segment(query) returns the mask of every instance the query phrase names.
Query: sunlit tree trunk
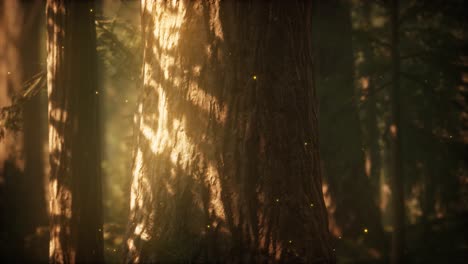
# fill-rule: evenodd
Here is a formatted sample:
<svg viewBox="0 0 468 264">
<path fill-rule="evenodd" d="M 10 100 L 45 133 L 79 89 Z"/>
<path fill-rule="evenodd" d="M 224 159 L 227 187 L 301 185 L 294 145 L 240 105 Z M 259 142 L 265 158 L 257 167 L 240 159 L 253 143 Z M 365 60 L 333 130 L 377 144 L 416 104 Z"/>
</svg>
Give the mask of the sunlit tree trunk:
<svg viewBox="0 0 468 264">
<path fill-rule="evenodd" d="M 334 263 L 334 257 L 327 226 L 327 215 L 323 200 L 318 145 L 317 116 L 312 74 L 311 37 L 311 4 L 293 0 L 286 4 L 280 1 L 240 1 L 236 2 L 206 1 L 143 1 L 142 3 L 142 25 L 144 40 L 144 85 L 136 116 L 136 145 L 134 159 L 126 256 L 126 262 L 154 262 L 183 261 L 247 263 L 278 262 Z"/>
<path fill-rule="evenodd" d="M 96 46 L 93 5 L 93 1 L 80 1 L 48 0 L 46 10 L 47 30 L 48 34 L 47 45 L 47 59 L 49 131 L 50 171 L 49 187 L 50 233 L 49 257 L 51 263 L 98 263 L 103 262 L 101 199 L 100 148 L 98 128 L 98 98 L 96 64 Z"/>
<path fill-rule="evenodd" d="M 400 104 L 399 100 L 400 92 L 400 64 L 399 41 L 399 0 L 392 0 L 390 8 L 391 16 L 391 46 L 392 68 L 392 96 L 391 100 L 392 116 L 392 123 L 390 126 L 391 148 L 392 154 L 392 187 L 393 221 L 393 227 L 391 263 L 402 263 L 403 261 L 405 234 L 404 230 L 405 218 L 404 191 L 403 187 L 404 177 L 401 158 L 401 121 Z"/>
<path fill-rule="evenodd" d="M 0 128 L 0 216 L 1 220 L 0 227 L 0 257 L 3 261 L 12 262 L 21 262 L 22 258 L 22 232 L 21 227 L 25 220 L 20 217 L 22 210 L 22 195 L 21 183 L 24 169 L 22 133 L 18 131 L 14 131 L 6 128 L 11 128 L 7 123 L 1 123 Z M 15 96 L 16 98 L 21 92 L 22 73 L 20 51 L 20 42 L 22 27 L 21 19 L 23 15 L 19 1 L 0 1 L 0 108 L 9 107 L 13 105 Z M 6 120 L 2 118 L 3 122 Z"/>
<path fill-rule="evenodd" d="M 369 175 L 366 175 L 364 155 L 359 115 L 357 105 L 359 99 L 354 84 L 354 62 L 352 45 L 350 7 L 348 1 L 339 0 L 315 1 L 316 23 L 316 39 L 317 77 L 318 83 L 317 88 L 320 101 L 320 120 L 321 147 L 326 177 L 332 200 L 328 210 L 333 220 L 331 224 L 331 232 L 346 239 L 364 239 L 369 247 L 381 248 L 383 232 L 380 221 L 380 217 Z"/>
</svg>

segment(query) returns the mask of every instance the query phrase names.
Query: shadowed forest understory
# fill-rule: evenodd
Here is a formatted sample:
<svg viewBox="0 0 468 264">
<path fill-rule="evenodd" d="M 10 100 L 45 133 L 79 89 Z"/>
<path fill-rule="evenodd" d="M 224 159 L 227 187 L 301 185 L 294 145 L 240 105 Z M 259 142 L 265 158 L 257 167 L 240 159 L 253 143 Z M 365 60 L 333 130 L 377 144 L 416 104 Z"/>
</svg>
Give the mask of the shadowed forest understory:
<svg viewBox="0 0 468 264">
<path fill-rule="evenodd" d="M 0 0 L 0 263 L 434 263 L 465 263 L 468 259 L 468 16 L 468 1 L 378 0 L 263 0 L 83 0 Z"/>
</svg>

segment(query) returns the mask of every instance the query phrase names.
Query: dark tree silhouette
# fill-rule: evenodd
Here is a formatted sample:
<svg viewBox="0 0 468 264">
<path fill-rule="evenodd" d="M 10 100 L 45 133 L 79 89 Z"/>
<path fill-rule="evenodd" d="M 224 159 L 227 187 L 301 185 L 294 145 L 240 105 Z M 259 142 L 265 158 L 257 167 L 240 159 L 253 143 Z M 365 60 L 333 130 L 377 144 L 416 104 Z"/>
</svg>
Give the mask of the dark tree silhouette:
<svg viewBox="0 0 468 264">
<path fill-rule="evenodd" d="M 366 171 L 365 166 L 364 147 L 358 108 L 360 98 L 355 86 L 354 73 L 355 69 L 352 42 L 352 30 L 350 6 L 349 1 L 339 0 L 327 0 L 325 1 L 315 1 L 315 39 L 316 74 L 320 114 L 320 143 L 328 189 L 331 198 L 329 212 L 331 219 L 331 230 L 335 236 L 347 239 L 358 240 L 364 238 L 365 242 L 369 247 L 383 251 L 383 232 L 378 205 L 376 201 L 378 187 L 373 185 L 370 171 Z"/>
<path fill-rule="evenodd" d="M 405 215 L 403 170 L 401 158 L 401 122 L 400 99 L 400 74 L 399 29 L 399 0 L 392 0 L 390 8 L 391 28 L 391 46 L 392 68 L 391 118 L 392 122 L 389 128 L 390 129 L 392 160 L 392 174 L 391 181 L 392 185 L 393 213 L 393 224 L 394 230 L 392 236 L 392 243 L 391 262 L 395 264 L 403 262 L 405 235 L 404 229 L 405 223 Z"/>
</svg>

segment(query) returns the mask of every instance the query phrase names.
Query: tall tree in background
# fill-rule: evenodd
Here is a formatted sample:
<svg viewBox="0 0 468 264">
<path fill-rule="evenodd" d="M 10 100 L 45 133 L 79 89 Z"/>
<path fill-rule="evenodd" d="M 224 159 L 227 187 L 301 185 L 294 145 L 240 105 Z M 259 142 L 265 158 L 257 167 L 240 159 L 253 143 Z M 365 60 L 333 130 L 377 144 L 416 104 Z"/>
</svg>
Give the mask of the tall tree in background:
<svg viewBox="0 0 468 264">
<path fill-rule="evenodd" d="M 377 77 L 375 73 L 376 69 L 372 68 L 376 63 L 373 52 L 374 45 L 369 40 L 364 43 L 363 54 L 364 59 L 367 63 L 363 70 L 359 80 L 363 95 L 366 101 L 365 128 L 367 135 L 366 145 L 368 149 L 367 157 L 369 161 L 369 175 L 375 194 L 374 199 L 380 202 L 379 198 L 381 181 L 380 182 L 381 172 L 381 158 L 379 142 L 381 137 L 378 127 L 378 103 L 379 90 L 377 86 Z M 372 26 L 371 17 L 370 18 L 371 7 L 369 1 L 363 1 L 364 8 L 363 17 L 365 30 L 369 30 Z"/>
<path fill-rule="evenodd" d="M 12 131 L 16 128 L 14 123 L 6 123 L 5 119 L 3 115 L 12 114 L 15 112 L 4 112 L 5 107 L 13 107 L 14 101 L 22 92 L 22 76 L 20 43 L 22 27 L 22 12 L 20 3 L 17 1 L 0 1 L 0 108 L 2 108 L 2 120 L 4 120 L 0 132 L 0 212 L 1 221 L 0 246 L 2 251 L 0 256 L 3 260 L 14 262 L 22 260 L 21 226 L 24 218 L 20 217 L 22 210 L 21 205 L 21 183 L 24 170 L 24 161 L 22 153 L 23 149 L 23 142 L 22 133 L 17 131 Z"/>
<path fill-rule="evenodd" d="M 376 201 L 376 188 L 371 183 L 371 175 L 365 171 L 365 164 L 360 122 L 357 105 L 359 101 L 354 83 L 354 61 L 352 44 L 352 28 L 349 1 L 339 0 L 315 1 L 315 34 L 317 66 L 317 89 L 320 101 L 320 142 L 326 177 L 332 201 L 329 207 L 331 221 L 331 231 L 337 236 L 341 236 L 346 239 L 365 239 L 367 245 L 375 249 L 383 250 L 383 231 L 380 219 L 380 214 Z"/>
<path fill-rule="evenodd" d="M 328 231 L 327 215 L 323 199 L 318 144 L 317 115 L 312 75 L 311 32 L 311 5 L 302 1 L 292 1 L 286 5 L 280 1 L 240 1 L 236 2 L 206 1 L 144 1 L 142 3 L 142 25 L 144 40 L 144 85 L 136 116 L 136 146 L 134 157 L 126 257 L 126 262 L 183 261 L 224 262 L 302 262 L 333 263 L 334 259 Z"/>
<path fill-rule="evenodd" d="M 14 1 L 0 3 L 1 17 L 0 27 L 2 56 L 0 60 L 3 75 L 1 89 L 0 143 L 1 169 L 1 202 L 2 229 L 0 237 L 2 251 L 0 255 L 3 260 L 14 262 L 21 262 L 30 260 L 33 249 L 29 240 L 39 226 L 46 224 L 46 204 L 44 198 L 44 189 L 36 186 L 43 186 L 44 174 L 42 163 L 44 157 L 42 149 L 44 140 L 39 129 L 38 106 L 38 97 L 32 97 L 30 101 L 21 100 L 28 91 L 24 89 L 25 84 L 34 83 L 29 81 L 39 70 L 39 25 L 42 2 Z"/>
<path fill-rule="evenodd" d="M 391 37 L 392 79 L 391 108 L 392 113 L 391 118 L 392 122 L 389 128 L 391 140 L 392 164 L 392 178 L 393 220 L 393 227 L 391 261 L 394 264 L 403 262 L 405 235 L 404 231 L 405 219 L 405 206 L 403 182 L 403 170 L 401 158 L 401 124 L 400 97 L 400 68 L 399 35 L 399 0 L 392 0 L 390 3 Z"/>
<path fill-rule="evenodd" d="M 51 263 L 103 262 L 100 156 L 98 105 L 98 96 L 96 60 L 96 39 L 94 21 L 94 1 L 48 0 L 46 9 L 47 31 L 47 56 L 49 131 L 50 171 L 49 190 L 50 219 L 50 240 L 49 257 Z"/>
<path fill-rule="evenodd" d="M 46 180 L 45 175 L 46 171 L 45 166 L 45 161 L 47 156 L 44 150 L 46 139 L 47 120 L 46 116 L 47 108 L 46 103 L 42 95 L 46 96 L 44 90 L 44 94 L 37 93 L 24 102 L 22 111 L 23 117 L 24 155 L 25 163 L 22 200 L 24 201 L 23 212 L 24 210 L 24 233 L 29 236 L 21 242 L 25 248 L 25 253 L 26 261 L 47 261 L 47 244 L 42 243 L 38 244 L 33 242 L 31 237 L 38 234 L 42 227 L 48 225 L 47 208 L 44 184 Z M 44 12 L 45 3 L 42 1 L 21 1 L 24 14 L 22 17 L 24 27 L 21 37 L 21 59 L 23 78 L 25 83 L 30 84 L 24 93 L 29 97 L 30 89 L 37 89 L 36 86 L 45 84 L 45 75 L 40 73 L 43 68 L 43 57 L 41 56 L 42 40 L 41 35 L 44 24 Z"/>
</svg>

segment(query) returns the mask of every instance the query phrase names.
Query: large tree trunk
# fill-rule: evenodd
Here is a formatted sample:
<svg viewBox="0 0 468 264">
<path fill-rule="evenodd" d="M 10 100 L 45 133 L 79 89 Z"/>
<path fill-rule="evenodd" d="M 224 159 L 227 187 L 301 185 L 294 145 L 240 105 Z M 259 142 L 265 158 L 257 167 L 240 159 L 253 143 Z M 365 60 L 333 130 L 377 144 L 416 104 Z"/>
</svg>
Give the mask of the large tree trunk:
<svg viewBox="0 0 468 264">
<path fill-rule="evenodd" d="M 48 38 L 47 42 L 48 58 L 47 56 L 49 107 L 49 140 L 50 162 L 49 198 L 50 212 L 50 240 L 49 257 L 51 263 L 62 263 L 87 262 L 98 263 L 103 261 L 101 201 L 100 146 L 98 128 L 98 94 L 97 85 L 95 33 L 93 5 L 93 1 L 48 0 L 46 11 Z"/>
<path fill-rule="evenodd" d="M 285 4 L 279 1 L 242 1 L 237 2 L 203 1 L 142 1 L 142 26 L 144 38 L 144 88 L 135 118 L 136 136 L 131 194 L 130 217 L 127 241 L 127 262 L 201 261 L 206 262 L 300 262 L 333 263 L 334 259 L 328 231 L 327 216 L 323 200 L 318 145 L 316 107 L 312 75 L 311 48 L 311 7 L 309 3 L 294 1 Z"/>
<path fill-rule="evenodd" d="M 318 61 L 317 74 L 317 89 L 320 101 L 320 117 L 321 151 L 324 163 L 325 173 L 332 200 L 329 211 L 333 220 L 330 230 L 337 236 L 341 236 L 346 239 L 364 239 L 367 245 L 376 249 L 382 250 L 382 243 L 383 232 L 380 220 L 380 213 L 375 198 L 376 196 L 369 177 L 365 171 L 365 163 L 359 115 L 357 105 L 359 99 L 354 84 L 354 62 L 352 45 L 351 18 L 349 2 L 342 0 L 315 1 L 316 37 L 316 57 Z"/>
<path fill-rule="evenodd" d="M 393 213 L 393 228 L 391 260 L 394 264 L 403 262 L 405 235 L 404 229 L 405 219 L 405 214 L 404 195 L 403 182 L 404 178 L 401 157 L 401 118 L 399 96 L 400 98 L 400 64 L 399 41 L 399 0 L 392 0 L 390 8 L 391 16 L 391 44 L 392 66 L 392 81 L 393 85 L 391 102 L 392 118 L 392 123 L 390 129 L 392 160 L 392 191 Z"/>
</svg>

